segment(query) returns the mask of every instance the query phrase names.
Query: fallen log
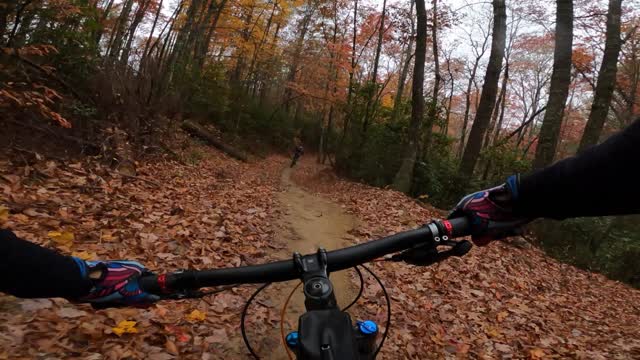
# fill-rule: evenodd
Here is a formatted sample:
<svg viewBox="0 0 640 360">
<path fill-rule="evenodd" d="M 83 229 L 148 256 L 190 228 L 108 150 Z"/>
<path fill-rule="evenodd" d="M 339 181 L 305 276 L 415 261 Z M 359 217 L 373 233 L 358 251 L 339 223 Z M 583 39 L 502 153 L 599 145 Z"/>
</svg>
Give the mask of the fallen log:
<svg viewBox="0 0 640 360">
<path fill-rule="evenodd" d="M 245 154 L 234 148 L 225 144 L 219 140 L 210 132 L 201 126 L 191 121 L 186 120 L 182 125 L 181 128 L 191 135 L 199 138 L 205 141 L 209 144 L 225 153 L 230 156 L 240 161 L 247 162 L 247 158 Z"/>
</svg>

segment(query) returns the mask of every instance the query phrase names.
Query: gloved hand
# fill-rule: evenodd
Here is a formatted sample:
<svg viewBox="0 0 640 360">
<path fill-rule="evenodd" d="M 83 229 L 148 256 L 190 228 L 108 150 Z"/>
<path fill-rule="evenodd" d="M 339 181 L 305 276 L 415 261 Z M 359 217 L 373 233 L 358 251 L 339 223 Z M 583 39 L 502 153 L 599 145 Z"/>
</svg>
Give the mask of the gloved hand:
<svg viewBox="0 0 640 360">
<path fill-rule="evenodd" d="M 472 241 L 479 246 L 483 246 L 494 240 L 517 234 L 521 226 L 532 220 L 524 217 L 518 216 L 513 213 L 513 206 L 518 197 L 519 175 L 513 175 L 507 179 L 505 183 L 499 186 L 467 195 L 460 200 L 449 216 L 450 219 L 465 216 L 469 218 L 471 226 Z"/>
<path fill-rule="evenodd" d="M 87 295 L 78 299 L 72 299 L 72 301 L 79 302 L 86 302 L 91 303 L 94 308 L 119 307 L 126 306 L 145 307 L 159 300 L 159 296 L 144 292 L 139 286 L 138 279 L 144 274 L 152 274 L 141 264 L 134 261 L 85 261 L 77 258 L 73 258 L 79 266 L 82 276 L 91 282 L 93 286 Z"/>
</svg>

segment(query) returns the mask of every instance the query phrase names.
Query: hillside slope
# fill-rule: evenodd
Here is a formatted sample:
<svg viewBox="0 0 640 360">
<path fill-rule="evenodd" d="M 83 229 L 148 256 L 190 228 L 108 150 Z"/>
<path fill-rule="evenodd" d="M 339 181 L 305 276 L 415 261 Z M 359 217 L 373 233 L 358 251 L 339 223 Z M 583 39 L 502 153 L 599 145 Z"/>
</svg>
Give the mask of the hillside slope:
<svg viewBox="0 0 640 360">
<path fill-rule="evenodd" d="M 640 358 L 640 291 L 600 275 L 581 270 L 550 258 L 537 248 L 521 249 L 498 242 L 482 248 L 476 247 L 462 259 L 454 258 L 435 266 L 424 268 L 385 263 L 373 266 L 381 273 L 392 293 L 394 314 L 391 341 L 385 349 L 386 358 L 413 358 L 417 359 L 454 357 L 489 358 L 548 358 L 621 359 Z M 363 239 L 384 236 L 442 217 L 444 212 L 425 209 L 403 194 L 390 190 L 375 188 L 339 179 L 327 170 L 320 171 L 307 162 L 297 173 L 296 180 L 310 189 L 337 202 L 363 221 L 356 236 Z"/>
<path fill-rule="evenodd" d="M 122 177 L 94 162 L 70 163 L 42 160 L 0 159 L 0 205 L 9 210 L 0 212 L 0 221 L 27 239 L 82 257 L 103 259 L 124 258 L 138 261 L 159 272 L 187 268 L 223 267 L 257 263 L 286 256 L 285 245 L 276 237 L 279 220 L 284 214 L 277 195 L 283 191 L 279 178 L 289 159 L 274 157 L 245 165 L 205 147 L 194 145 L 185 152 L 198 154 L 199 164 L 190 166 L 160 158 L 140 165 L 138 178 Z M 383 351 L 383 359 L 468 358 L 640 358 L 640 291 L 557 262 L 535 249 L 517 249 L 498 243 L 485 248 L 476 248 L 467 256 L 426 269 L 397 264 L 372 264 L 388 288 L 393 301 L 393 321 L 389 339 Z M 116 309 L 96 311 L 85 305 L 72 305 L 64 300 L 24 300 L 0 296 L 0 359 L 42 357 L 104 359 L 139 358 L 160 359 L 183 358 L 195 359 L 248 358 L 239 333 L 240 310 L 254 287 L 246 286 L 198 300 L 164 302 L 146 309 Z M 333 201 L 359 220 L 347 240 L 354 243 L 414 227 L 442 214 L 424 209 L 402 194 L 344 181 L 316 167 L 308 156 L 291 176 L 301 186 Z M 280 309 L 268 295 L 253 306 L 248 321 L 253 346 L 262 354 L 272 353 L 279 340 L 260 336 L 279 326 Z M 385 310 L 380 290 L 371 284 L 353 314 L 374 319 L 384 325 Z M 116 334 L 122 320 L 135 321 L 135 333 Z"/>
</svg>

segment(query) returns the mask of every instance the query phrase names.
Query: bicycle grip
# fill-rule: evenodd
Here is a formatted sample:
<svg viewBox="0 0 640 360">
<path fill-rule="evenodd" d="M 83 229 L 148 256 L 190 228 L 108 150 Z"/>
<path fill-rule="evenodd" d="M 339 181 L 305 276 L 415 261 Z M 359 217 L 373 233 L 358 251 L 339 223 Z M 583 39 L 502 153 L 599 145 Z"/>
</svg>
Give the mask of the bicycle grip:
<svg viewBox="0 0 640 360">
<path fill-rule="evenodd" d="M 141 289 L 146 292 L 151 294 L 160 295 L 163 293 L 159 281 L 159 276 L 152 274 L 147 274 L 142 276 L 138 279 L 138 283 Z"/>
<path fill-rule="evenodd" d="M 465 215 L 461 217 L 453 218 L 447 220 L 443 220 L 443 222 L 448 231 L 451 238 L 463 237 L 466 236 L 471 235 L 471 225 L 469 219 Z"/>
</svg>

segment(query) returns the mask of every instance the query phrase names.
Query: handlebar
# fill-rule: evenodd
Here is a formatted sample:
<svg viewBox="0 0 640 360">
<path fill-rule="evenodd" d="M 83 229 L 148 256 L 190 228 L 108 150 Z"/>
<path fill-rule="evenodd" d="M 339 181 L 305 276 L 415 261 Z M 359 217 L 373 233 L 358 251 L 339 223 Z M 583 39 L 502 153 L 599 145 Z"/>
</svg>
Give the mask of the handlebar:
<svg viewBox="0 0 640 360">
<path fill-rule="evenodd" d="M 300 275 L 293 259 L 259 265 L 205 270 L 188 270 L 156 276 L 152 274 L 145 274 L 139 280 L 139 284 L 144 291 L 158 295 L 195 290 L 206 287 L 236 284 L 279 282 L 297 279 Z M 419 246 L 427 244 L 437 246 L 442 240 L 442 245 L 451 245 L 450 239 L 468 235 L 470 230 L 469 220 L 465 217 L 455 219 L 435 221 L 417 229 L 399 233 L 388 237 L 333 251 L 327 252 L 327 272 L 333 272 L 343 270 L 365 263 L 389 254 L 407 250 Z M 469 243 L 464 246 L 455 246 L 451 256 L 463 256 L 471 247 Z"/>
</svg>

